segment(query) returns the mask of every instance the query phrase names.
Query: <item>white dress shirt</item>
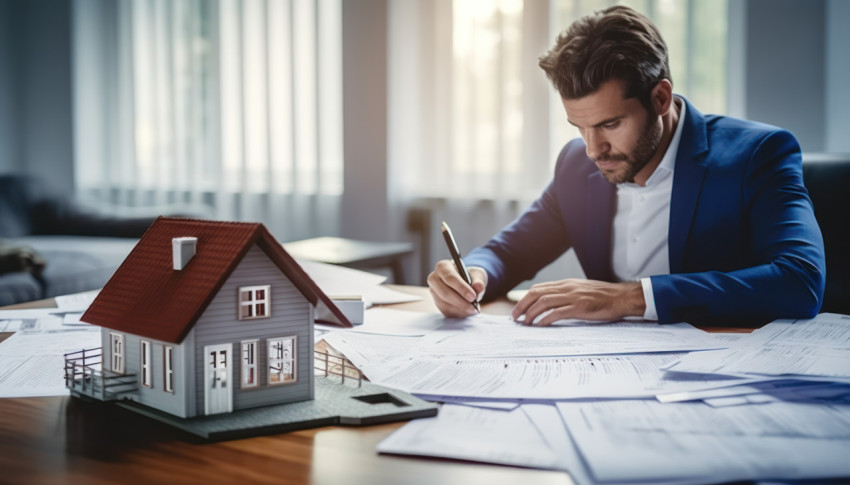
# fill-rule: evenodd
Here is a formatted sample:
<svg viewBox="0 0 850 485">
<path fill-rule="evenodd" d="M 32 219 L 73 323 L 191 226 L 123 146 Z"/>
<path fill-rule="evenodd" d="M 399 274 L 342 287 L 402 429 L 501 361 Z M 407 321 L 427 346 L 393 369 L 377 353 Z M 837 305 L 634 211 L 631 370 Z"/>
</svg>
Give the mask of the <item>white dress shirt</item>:
<svg viewBox="0 0 850 485">
<path fill-rule="evenodd" d="M 615 276 L 621 281 L 641 281 L 646 305 L 644 320 L 658 320 L 651 281 L 649 275 L 670 274 L 668 240 L 670 205 L 675 164 L 686 112 L 685 104 L 676 98 L 677 106 L 680 107 L 679 118 L 674 135 L 659 165 L 649 178 L 643 187 L 635 183 L 627 183 L 617 184 L 617 210 L 613 224 L 613 238 L 612 265 Z"/>
</svg>

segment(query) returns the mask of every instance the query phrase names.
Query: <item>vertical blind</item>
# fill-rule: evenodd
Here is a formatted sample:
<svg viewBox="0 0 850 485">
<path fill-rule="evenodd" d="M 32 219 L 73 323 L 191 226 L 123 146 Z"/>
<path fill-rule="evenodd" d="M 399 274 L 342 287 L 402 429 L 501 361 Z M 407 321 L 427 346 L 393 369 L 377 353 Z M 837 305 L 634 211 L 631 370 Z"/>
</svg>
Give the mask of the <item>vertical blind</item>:
<svg viewBox="0 0 850 485">
<path fill-rule="evenodd" d="M 287 240 L 318 234 L 334 234 L 338 229 L 338 209 L 342 187 L 341 0 L 135 0 L 128 2 L 77 0 L 74 5 L 74 44 L 76 173 L 79 192 L 101 201 L 131 206 L 187 203 L 209 207 L 214 218 L 264 221 L 280 239 Z"/>
</svg>

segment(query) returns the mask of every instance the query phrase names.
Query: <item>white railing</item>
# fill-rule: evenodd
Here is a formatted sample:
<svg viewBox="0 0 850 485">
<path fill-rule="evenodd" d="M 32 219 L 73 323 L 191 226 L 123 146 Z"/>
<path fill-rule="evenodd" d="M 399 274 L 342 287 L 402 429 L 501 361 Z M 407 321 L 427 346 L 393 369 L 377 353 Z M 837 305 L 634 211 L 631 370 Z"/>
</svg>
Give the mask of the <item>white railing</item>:
<svg viewBox="0 0 850 485">
<path fill-rule="evenodd" d="M 314 350 L 314 369 L 322 372 L 325 377 L 335 376 L 340 378 L 340 383 L 345 384 L 347 378 L 352 381 L 357 383 L 357 387 L 361 387 L 363 378 L 362 373 L 352 363 L 342 356 L 334 355 L 326 351 Z"/>
<path fill-rule="evenodd" d="M 132 392 L 138 389 L 138 385 L 135 374 L 120 374 L 102 369 L 102 348 L 98 347 L 64 354 L 65 386 L 70 390 L 105 401 L 120 393 Z"/>
</svg>

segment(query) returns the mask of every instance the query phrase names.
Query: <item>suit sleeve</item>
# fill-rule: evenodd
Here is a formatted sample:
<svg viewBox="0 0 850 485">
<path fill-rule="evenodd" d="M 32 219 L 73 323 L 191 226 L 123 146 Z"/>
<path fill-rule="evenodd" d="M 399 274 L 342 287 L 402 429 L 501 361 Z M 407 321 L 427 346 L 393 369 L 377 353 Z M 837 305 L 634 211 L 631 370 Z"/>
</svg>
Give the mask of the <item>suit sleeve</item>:
<svg viewBox="0 0 850 485">
<path fill-rule="evenodd" d="M 555 177 L 528 209 L 484 245 L 471 251 L 464 259 L 465 265 L 482 267 L 488 274 L 488 284 L 485 294 L 485 301 L 501 296 L 521 282 L 533 278 L 537 272 L 552 262 L 571 247 L 568 231 L 564 223 L 556 194 L 565 188 L 560 187 L 558 174 L 562 171 L 566 146 L 560 157 Z"/>
<path fill-rule="evenodd" d="M 822 302 L 825 283 L 825 259 L 823 241 L 808 194 L 803 184 L 800 148 L 795 138 L 788 131 L 775 131 L 766 135 L 757 146 L 747 165 L 742 187 L 747 235 L 754 260 L 752 266 L 729 272 L 707 272 L 651 276 L 653 291 L 660 322 L 730 323 L 759 325 L 778 318 L 809 318 L 817 313 Z"/>
</svg>

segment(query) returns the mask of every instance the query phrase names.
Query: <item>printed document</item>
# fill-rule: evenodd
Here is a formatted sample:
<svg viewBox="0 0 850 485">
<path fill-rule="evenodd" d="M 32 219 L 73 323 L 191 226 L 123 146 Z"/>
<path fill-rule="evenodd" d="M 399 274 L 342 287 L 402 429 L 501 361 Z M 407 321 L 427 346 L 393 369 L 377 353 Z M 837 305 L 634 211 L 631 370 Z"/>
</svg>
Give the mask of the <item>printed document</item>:
<svg viewBox="0 0 850 485">
<path fill-rule="evenodd" d="M 729 349 L 693 354 L 685 357 L 669 369 L 679 372 L 724 374 L 731 375 L 747 375 L 756 374 L 777 376 L 786 375 L 844 378 L 850 378 L 850 316 L 825 313 L 809 320 L 778 320 L 729 345 Z"/>
<path fill-rule="evenodd" d="M 566 402 L 556 404 L 568 429 L 597 482 L 627 482 L 695 479 L 708 477 L 717 482 L 738 480 L 779 478 L 786 479 L 850 477 L 850 406 L 785 402 L 715 408 L 701 402 L 665 404 L 654 401 L 619 400 L 615 401 Z"/>
<path fill-rule="evenodd" d="M 672 352 L 724 348 L 728 345 L 713 339 L 710 334 L 685 323 L 662 325 L 651 323 L 574 323 L 544 327 L 520 325 L 505 316 L 480 314 L 463 320 L 447 319 L 443 326 L 426 336 L 421 350 L 424 354 L 457 357 L 482 357 L 495 358 L 617 354 L 651 352 Z"/>
<path fill-rule="evenodd" d="M 374 372 L 371 366 L 366 366 L 364 373 L 376 383 L 405 390 L 425 398 L 435 400 L 440 396 L 465 398 L 523 400 L 555 400 L 598 397 L 619 398 L 652 397 L 660 393 L 682 392 L 686 390 L 733 385 L 743 380 L 719 376 L 698 376 L 688 380 L 667 379 L 659 366 L 682 357 L 681 353 L 652 353 L 602 356 L 489 359 L 445 359 L 425 358 L 386 362 L 380 372 Z M 387 365 L 394 369 L 394 373 L 387 373 Z"/>
<path fill-rule="evenodd" d="M 63 354 L 101 346 L 101 333 L 98 327 L 77 327 L 72 330 L 17 333 L 0 343 L 0 397 L 20 397 L 66 395 L 68 391 L 65 387 Z"/>
<path fill-rule="evenodd" d="M 560 469 L 558 456 L 548 445 L 524 412 L 520 408 L 510 411 L 496 410 L 446 404 L 441 407 L 437 417 L 412 420 L 378 444 L 377 450 L 381 453 L 401 454 L 450 458 L 544 469 Z"/>
</svg>

